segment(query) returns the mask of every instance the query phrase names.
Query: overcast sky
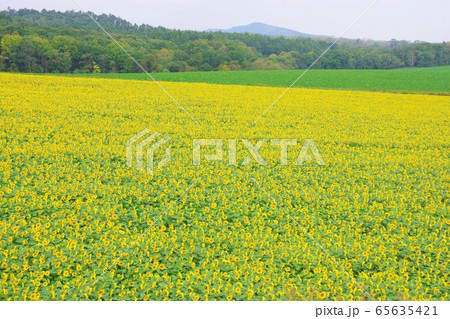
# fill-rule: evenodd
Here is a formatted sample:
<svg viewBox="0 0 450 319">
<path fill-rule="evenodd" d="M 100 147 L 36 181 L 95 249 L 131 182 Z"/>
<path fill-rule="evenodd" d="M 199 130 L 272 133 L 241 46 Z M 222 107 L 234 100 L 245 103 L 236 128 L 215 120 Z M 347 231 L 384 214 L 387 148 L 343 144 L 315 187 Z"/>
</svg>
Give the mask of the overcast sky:
<svg viewBox="0 0 450 319">
<path fill-rule="evenodd" d="M 137 24 L 145 23 L 154 26 L 163 26 L 171 28 L 197 30 L 205 30 L 211 28 L 227 28 L 238 25 L 244 25 L 253 22 L 261 22 L 312 34 L 338 36 L 366 9 L 373 0 L 213 0 L 77 0 L 87 9 L 96 13 L 111 13 Z M 450 41 L 450 0 L 379 0 L 355 26 L 346 34 L 346 38 L 368 38 L 378 40 L 400 39 L 409 40 L 423 40 L 433 42 Z M 25 8 L 65 10 L 80 10 L 73 0 L 0 0 L 0 9 L 13 8 Z"/>
</svg>

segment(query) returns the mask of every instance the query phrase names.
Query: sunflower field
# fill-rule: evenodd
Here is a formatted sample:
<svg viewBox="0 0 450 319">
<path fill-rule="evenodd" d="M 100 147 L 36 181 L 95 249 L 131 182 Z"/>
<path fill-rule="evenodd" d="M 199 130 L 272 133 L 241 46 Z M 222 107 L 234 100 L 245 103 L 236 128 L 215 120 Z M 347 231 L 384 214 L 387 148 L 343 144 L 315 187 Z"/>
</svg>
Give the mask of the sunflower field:
<svg viewBox="0 0 450 319">
<path fill-rule="evenodd" d="M 449 220 L 448 216 L 450 96 L 401 94 L 293 88 L 256 123 L 251 125 L 286 88 L 278 88 L 190 83 L 161 83 L 180 105 L 175 104 L 154 82 L 142 81 L 7 74 L 0 74 L 0 300 L 449 300 L 448 259 Z M 171 136 L 172 161 L 151 175 L 126 165 L 126 142 L 143 129 Z M 202 160 L 199 166 L 192 165 L 192 139 L 223 139 L 225 158 L 221 161 Z M 306 139 L 313 139 L 326 165 L 312 161 L 294 165 L 301 146 Z M 241 139 L 266 141 L 259 151 L 267 165 L 241 165 L 248 153 Z M 280 148 L 270 144 L 270 139 L 297 139 L 299 144 L 288 148 L 288 165 L 280 165 Z M 237 141 L 237 165 L 228 165 L 228 142 L 231 138 Z M 202 153 L 213 153 L 215 149 L 206 147 Z"/>
</svg>

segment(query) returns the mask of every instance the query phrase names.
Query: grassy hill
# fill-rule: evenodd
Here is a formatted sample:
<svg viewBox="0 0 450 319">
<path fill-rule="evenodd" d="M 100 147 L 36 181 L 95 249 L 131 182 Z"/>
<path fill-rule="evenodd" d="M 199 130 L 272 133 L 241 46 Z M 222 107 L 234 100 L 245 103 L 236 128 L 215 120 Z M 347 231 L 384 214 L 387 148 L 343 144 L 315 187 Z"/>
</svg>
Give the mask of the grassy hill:
<svg viewBox="0 0 450 319">
<path fill-rule="evenodd" d="M 404 93 L 422 93 L 450 94 L 450 66 L 443 67 L 421 68 L 390 70 L 310 70 L 296 83 L 295 87 L 321 88 L 351 90 L 384 91 Z M 173 73 L 156 73 L 151 75 L 158 81 L 191 82 L 197 82 L 221 84 L 238 84 L 247 85 L 288 87 L 302 74 L 303 70 L 283 70 L 281 71 L 259 71 L 195 72 Z M 108 74 L 65 74 L 66 76 L 87 77 L 112 78 L 140 80 L 150 80 L 146 74 L 140 73 L 110 73 Z"/>
</svg>

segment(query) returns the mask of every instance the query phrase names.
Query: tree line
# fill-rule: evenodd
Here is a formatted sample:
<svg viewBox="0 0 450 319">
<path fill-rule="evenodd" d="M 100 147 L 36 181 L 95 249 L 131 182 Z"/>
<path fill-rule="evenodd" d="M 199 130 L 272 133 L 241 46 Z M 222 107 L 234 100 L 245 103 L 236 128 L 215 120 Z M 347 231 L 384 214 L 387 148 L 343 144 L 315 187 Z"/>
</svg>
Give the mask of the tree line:
<svg viewBox="0 0 450 319">
<path fill-rule="evenodd" d="M 147 25 L 137 25 L 112 15 L 92 15 L 148 72 L 180 72 L 189 71 L 305 69 L 334 41 L 330 38 L 274 37 L 251 34 L 233 34 L 217 32 L 204 32 L 175 30 Z M 103 33 L 87 14 L 73 11 L 61 12 L 43 10 L 39 11 L 29 9 L 0 11 L 0 71 L 7 72 L 59 73 L 126 72 L 143 72 L 124 52 Z M 438 43 L 414 42 L 392 40 L 383 42 L 344 39 L 330 49 L 314 67 L 325 69 L 390 69 L 408 67 L 424 67 L 446 65 L 450 65 L 450 42 Z"/>
</svg>

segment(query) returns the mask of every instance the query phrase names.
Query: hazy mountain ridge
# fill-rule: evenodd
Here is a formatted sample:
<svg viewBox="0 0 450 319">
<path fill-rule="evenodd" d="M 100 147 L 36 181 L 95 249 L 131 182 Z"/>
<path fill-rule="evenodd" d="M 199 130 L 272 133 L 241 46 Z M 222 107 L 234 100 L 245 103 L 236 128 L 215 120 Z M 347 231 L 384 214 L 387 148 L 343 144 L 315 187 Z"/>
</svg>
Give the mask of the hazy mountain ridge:
<svg viewBox="0 0 450 319">
<path fill-rule="evenodd" d="M 244 33 L 257 34 L 271 36 L 302 37 L 314 37 L 314 35 L 304 33 L 296 31 L 291 29 L 270 25 L 263 23 L 259 22 L 255 22 L 250 24 L 241 26 L 237 26 L 227 29 L 210 29 L 206 31 L 210 32 L 214 32 L 235 33 Z"/>
</svg>

